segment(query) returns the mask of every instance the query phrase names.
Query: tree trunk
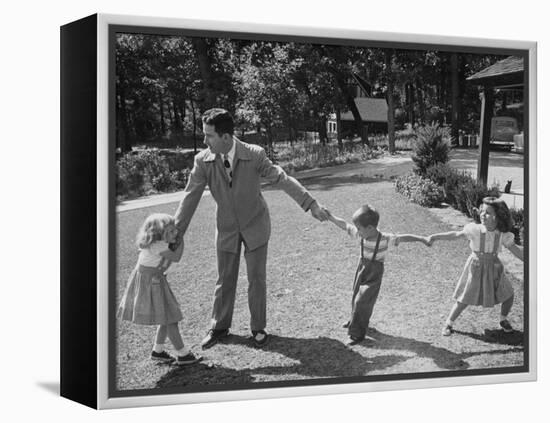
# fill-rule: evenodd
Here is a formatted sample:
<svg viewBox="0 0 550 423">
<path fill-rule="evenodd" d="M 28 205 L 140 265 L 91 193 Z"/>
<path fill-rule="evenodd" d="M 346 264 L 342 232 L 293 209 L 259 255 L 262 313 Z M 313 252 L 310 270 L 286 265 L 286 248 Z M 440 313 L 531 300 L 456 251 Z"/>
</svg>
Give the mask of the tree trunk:
<svg viewBox="0 0 550 423">
<path fill-rule="evenodd" d="M 340 109 L 336 109 L 336 124 L 337 136 L 338 148 L 341 153 L 343 150 L 342 130 L 341 129 L 341 114 Z"/>
<path fill-rule="evenodd" d="M 126 101 L 124 88 L 120 87 L 118 99 L 117 104 L 117 144 L 120 149 L 122 154 L 131 150 L 130 134 L 129 129 L 128 119 L 126 107 Z"/>
<path fill-rule="evenodd" d="M 173 101 L 169 101 L 167 104 L 168 114 L 170 123 L 169 126 L 170 130 L 174 132 L 176 123 L 176 117 L 174 105 Z"/>
<path fill-rule="evenodd" d="M 193 37 L 192 42 L 196 55 L 203 84 L 202 97 L 199 101 L 203 106 L 203 110 L 205 110 L 216 106 L 217 101 L 216 100 L 215 83 L 212 68 L 212 64 L 208 52 L 208 46 L 204 38 Z"/>
<path fill-rule="evenodd" d="M 387 117 L 388 123 L 388 148 L 390 153 L 393 154 L 395 151 L 395 129 L 394 108 L 395 108 L 393 95 L 394 89 L 394 85 L 393 76 L 390 70 L 386 75 L 387 81 L 387 88 L 386 97 L 388 105 Z M 392 60 L 391 52 L 386 52 L 386 69 L 391 70 L 391 58 Z"/>
<path fill-rule="evenodd" d="M 487 87 L 480 95 L 482 105 L 481 105 L 480 128 L 480 142 L 478 164 L 478 171 L 477 175 L 478 179 L 483 185 L 487 185 L 490 139 L 490 132 L 491 120 L 493 116 L 494 96 L 492 87 Z"/>
<path fill-rule="evenodd" d="M 173 122 L 174 131 L 179 132 L 182 127 L 182 120 L 180 117 L 179 109 L 176 103 L 172 99 L 172 108 L 174 117 Z"/>
<path fill-rule="evenodd" d="M 198 147 L 197 144 L 198 144 L 197 139 L 197 127 L 196 110 L 195 105 L 193 100 L 190 101 L 192 111 L 193 125 L 193 137 L 194 153 L 196 156 Z"/>
<path fill-rule="evenodd" d="M 318 119 L 318 129 L 319 133 L 320 141 L 322 145 L 326 145 L 328 140 L 327 130 L 326 123 L 327 125 L 326 118 L 323 116 Z"/>
<path fill-rule="evenodd" d="M 459 138 L 460 123 L 459 120 L 459 110 L 460 106 L 459 97 L 459 82 L 458 61 L 458 57 L 457 53 L 451 53 L 451 93 L 452 97 L 451 106 L 451 137 L 454 142 L 458 142 Z"/>
<path fill-rule="evenodd" d="M 406 90 L 407 112 L 407 119 L 410 124 L 413 125 L 415 121 L 415 116 L 414 112 L 415 108 L 414 87 L 412 83 L 407 83 L 406 86 Z"/>
<path fill-rule="evenodd" d="M 166 126 L 164 112 L 164 103 L 163 99 L 162 92 L 159 91 L 158 95 L 159 101 L 160 121 L 160 131 L 163 137 L 166 133 Z"/>
<path fill-rule="evenodd" d="M 416 89 L 416 94 L 417 100 L 419 107 L 419 119 L 422 123 L 426 121 L 426 113 L 424 101 L 423 88 L 421 84 L 417 84 Z"/>
<path fill-rule="evenodd" d="M 388 148 L 390 153 L 393 154 L 395 151 L 395 125 L 394 110 L 395 108 L 393 94 L 393 81 L 388 80 L 388 90 L 387 95 L 388 109 L 387 113 L 388 127 Z"/>
<path fill-rule="evenodd" d="M 447 110 L 447 89 L 446 91 L 447 83 L 448 68 L 447 63 L 447 54 L 443 53 L 442 56 L 442 60 L 440 72 L 439 85 L 439 91 L 438 102 L 439 106 L 443 109 L 444 117 L 446 116 Z"/>
</svg>

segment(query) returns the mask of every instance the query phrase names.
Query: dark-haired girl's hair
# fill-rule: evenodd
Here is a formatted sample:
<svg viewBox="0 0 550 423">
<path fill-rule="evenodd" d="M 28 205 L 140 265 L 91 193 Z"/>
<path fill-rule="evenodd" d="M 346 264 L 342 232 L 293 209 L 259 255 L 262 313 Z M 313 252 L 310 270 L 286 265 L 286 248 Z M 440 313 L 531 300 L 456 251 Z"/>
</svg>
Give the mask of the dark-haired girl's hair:
<svg viewBox="0 0 550 423">
<path fill-rule="evenodd" d="M 497 229 L 501 232 L 510 232 L 513 227 L 513 223 L 510 211 L 505 201 L 499 198 L 495 197 L 484 197 L 481 203 L 494 208 L 496 217 L 497 225 Z"/>
</svg>

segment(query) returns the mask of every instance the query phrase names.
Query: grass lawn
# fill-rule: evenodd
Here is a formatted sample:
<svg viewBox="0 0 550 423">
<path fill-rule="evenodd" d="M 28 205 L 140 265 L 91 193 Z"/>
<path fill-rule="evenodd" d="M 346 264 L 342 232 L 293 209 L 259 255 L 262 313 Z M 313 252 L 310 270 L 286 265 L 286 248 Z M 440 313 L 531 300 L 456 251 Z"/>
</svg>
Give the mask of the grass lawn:
<svg viewBox="0 0 550 423">
<path fill-rule="evenodd" d="M 235 384 L 327 378 L 347 376 L 367 376 L 519 366 L 524 365 L 523 330 L 523 281 L 511 276 L 516 298 L 510 321 L 519 332 L 505 336 L 497 330 L 499 309 L 468 308 L 454 325 L 458 332 L 449 337 L 441 337 L 440 330 L 453 302 L 452 292 L 469 253 L 466 241 L 442 242 L 428 248 L 420 244 L 402 244 L 395 253 L 388 255 L 381 292 L 372 317 L 369 339 L 353 347 L 345 347 L 346 331 L 340 326 L 349 316 L 352 283 L 359 253 L 359 246 L 342 231 L 330 223 L 320 223 L 304 212 L 282 191 L 269 189 L 264 192 L 272 218 L 272 237 L 269 245 L 268 270 L 267 331 L 274 336 L 264 349 L 254 349 L 249 342 L 249 321 L 245 264 L 242 258 L 231 336 L 223 343 L 201 353 L 206 358 L 202 364 L 186 368 L 157 365 L 149 360 L 155 328 L 117 321 L 117 388 L 121 390 L 163 387 L 195 387 L 199 385 L 223 385 L 228 388 Z M 202 200 L 185 237 L 186 246 L 183 261 L 173 266 L 168 279 L 183 311 L 184 319 L 179 325 L 185 340 L 196 351 L 200 351 L 198 344 L 209 328 L 213 291 L 217 275 L 214 240 L 215 227 L 213 198 L 206 196 Z M 348 219 L 359 205 L 369 202 L 381 212 L 380 229 L 389 232 L 427 234 L 451 229 L 429 210 L 411 203 L 395 192 L 391 182 L 375 178 L 333 177 L 307 180 L 306 185 L 315 197 L 335 214 Z M 138 255 L 132 241 L 144 217 L 152 212 L 174 213 L 177 203 L 118 213 L 117 305 Z"/>
</svg>

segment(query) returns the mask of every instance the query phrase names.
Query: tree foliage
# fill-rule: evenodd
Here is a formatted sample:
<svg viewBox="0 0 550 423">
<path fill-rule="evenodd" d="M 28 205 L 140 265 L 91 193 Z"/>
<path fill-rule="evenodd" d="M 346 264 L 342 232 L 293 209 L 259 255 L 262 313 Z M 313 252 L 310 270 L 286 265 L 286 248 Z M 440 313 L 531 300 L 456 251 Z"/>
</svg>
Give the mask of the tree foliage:
<svg viewBox="0 0 550 423">
<path fill-rule="evenodd" d="M 132 34 L 116 34 L 116 113 L 117 145 L 123 152 L 138 144 L 152 144 L 197 145 L 200 134 L 200 117 L 203 111 L 211 107 L 223 107 L 235 114 L 238 132 L 255 131 L 269 144 L 279 139 L 296 140 L 300 131 L 314 131 L 323 143 L 328 140 L 326 121 L 336 113 L 351 112 L 355 122 L 355 133 L 369 143 L 355 100 L 355 74 L 369 83 L 368 96 L 386 99 L 388 104 L 388 129 L 391 151 L 394 132 L 406 124 L 416 125 L 435 121 L 442 125 L 452 124 L 455 138 L 459 128 L 469 130 L 479 118 L 478 88 L 466 83 L 466 78 L 497 60 L 497 56 L 477 54 L 460 54 L 429 50 L 406 50 L 288 42 Z"/>
</svg>

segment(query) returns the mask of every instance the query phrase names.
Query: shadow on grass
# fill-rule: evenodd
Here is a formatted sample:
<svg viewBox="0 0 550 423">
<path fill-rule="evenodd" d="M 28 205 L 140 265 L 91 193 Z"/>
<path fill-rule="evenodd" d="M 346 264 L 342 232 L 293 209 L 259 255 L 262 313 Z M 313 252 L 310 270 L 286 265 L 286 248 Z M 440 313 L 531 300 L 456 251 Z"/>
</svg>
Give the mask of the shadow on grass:
<svg viewBox="0 0 550 423">
<path fill-rule="evenodd" d="M 454 332 L 461 335 L 467 336 L 474 339 L 489 343 L 496 344 L 515 346 L 523 345 L 524 336 L 523 332 L 519 331 L 514 331 L 510 333 L 505 332 L 501 329 L 494 330 L 486 328 L 483 335 L 475 333 L 470 332 L 466 332 L 453 329 Z"/>
<path fill-rule="evenodd" d="M 388 335 L 378 331 L 374 328 L 369 328 L 367 334 L 368 337 L 358 345 L 363 345 L 373 349 L 401 350 L 415 353 L 416 357 L 423 358 L 428 358 L 432 360 L 439 369 L 446 370 L 464 370 L 469 367 L 468 363 L 464 361 L 469 355 L 455 353 L 444 348 L 435 346 L 428 342 L 420 341 L 410 338 Z"/>
<path fill-rule="evenodd" d="M 202 362 L 191 366 L 181 367 L 175 367 L 160 378 L 156 384 L 156 388 L 195 386 L 214 385 L 237 385 L 248 384 L 254 382 L 249 369 L 239 370 L 212 365 L 207 363 Z"/>
<path fill-rule="evenodd" d="M 184 368 L 176 368 L 168 372 L 157 382 L 156 387 L 165 387 L 218 384 L 222 385 L 241 384 L 256 382 L 259 374 L 275 376 L 279 375 L 281 381 L 292 379 L 287 375 L 300 375 L 312 378 L 363 376 L 370 371 L 379 370 L 392 366 L 408 358 L 396 355 L 383 355 L 372 358 L 366 358 L 357 352 L 347 347 L 340 341 L 326 337 L 312 338 L 299 338 L 271 336 L 270 342 L 261 349 L 266 352 L 278 353 L 299 363 L 289 365 L 256 367 L 239 370 L 204 363 Z M 223 344 L 244 345 L 252 345 L 249 339 L 238 335 L 232 335 L 223 340 Z"/>
<path fill-rule="evenodd" d="M 254 373 L 258 373 L 275 375 L 283 373 L 290 374 L 298 374 L 311 377 L 345 377 L 362 376 L 371 371 L 382 370 L 405 360 L 406 357 L 395 355 L 384 355 L 373 357 L 365 357 L 358 352 L 348 347 L 340 341 L 328 337 L 308 338 L 300 338 L 272 336 L 271 342 L 262 349 L 267 351 L 278 353 L 299 362 L 293 365 L 281 367 L 277 366 L 271 366 L 253 369 Z"/>
<path fill-rule="evenodd" d="M 440 370 L 466 370 L 469 366 L 465 359 L 476 355 L 493 354 L 504 354 L 523 350 L 522 348 L 462 353 L 456 353 L 429 343 L 403 337 L 388 335 L 370 328 L 366 340 L 353 347 L 349 347 L 338 340 L 326 337 L 306 338 L 283 337 L 272 335 L 268 344 L 263 347 L 261 351 L 280 354 L 296 362 L 289 365 L 277 365 L 242 369 L 238 370 L 221 366 L 205 363 L 183 368 L 173 368 L 157 382 L 156 387 L 166 387 L 200 385 L 239 385 L 258 382 L 258 375 L 280 376 L 269 380 L 282 381 L 296 379 L 296 374 L 309 378 L 346 377 L 365 376 L 372 372 L 383 373 L 384 370 L 411 359 L 410 353 L 414 353 L 414 357 L 431 359 Z M 231 335 L 220 344 L 252 346 L 250 339 L 239 335 Z M 366 356 L 361 353 L 365 348 L 370 351 L 377 350 L 404 351 L 408 355 L 392 353 Z M 486 340 L 480 336 L 480 340 Z"/>
<path fill-rule="evenodd" d="M 369 328 L 368 334 L 372 341 L 368 339 L 364 341 L 369 347 L 379 349 L 396 349 L 409 351 L 415 353 L 417 357 L 431 358 L 440 369 L 449 370 L 466 370 L 469 366 L 465 359 L 479 355 L 494 354 L 507 354 L 517 352 L 523 352 L 524 348 L 516 348 L 504 350 L 500 349 L 488 351 L 481 351 L 460 353 L 456 353 L 440 347 L 433 346 L 431 343 L 419 341 L 413 339 L 388 335 L 382 333 L 373 328 Z M 513 345 L 519 345 L 522 341 L 524 335 L 520 332 L 506 334 L 502 331 L 497 331 L 485 330 L 485 336 L 476 334 L 457 331 L 454 333 L 470 336 L 475 339 L 485 342 Z M 503 332 L 499 335 L 501 342 L 496 342 L 495 336 L 492 332 Z M 519 343 L 511 343 L 512 341 L 516 342 L 521 338 Z M 507 343 L 502 341 L 508 339 Z M 491 332 L 490 336 L 487 334 Z"/>
</svg>

